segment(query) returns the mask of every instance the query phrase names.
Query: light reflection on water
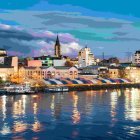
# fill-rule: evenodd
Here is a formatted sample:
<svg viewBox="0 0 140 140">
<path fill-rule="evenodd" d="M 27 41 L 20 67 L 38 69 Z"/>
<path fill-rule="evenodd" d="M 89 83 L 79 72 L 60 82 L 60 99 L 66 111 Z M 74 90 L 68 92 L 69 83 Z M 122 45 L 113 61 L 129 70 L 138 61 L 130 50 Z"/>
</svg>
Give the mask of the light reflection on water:
<svg viewBox="0 0 140 140">
<path fill-rule="evenodd" d="M 124 139 L 139 139 L 140 135 L 140 90 L 132 88 L 132 89 L 121 90 L 103 91 L 95 91 L 73 92 L 61 94 L 62 93 L 50 94 L 28 95 L 5 96 L 0 96 L 0 139 L 14 139 L 12 140 L 21 139 L 28 140 L 46 139 L 53 140 L 77 139 L 81 140 L 86 139 Z"/>
</svg>

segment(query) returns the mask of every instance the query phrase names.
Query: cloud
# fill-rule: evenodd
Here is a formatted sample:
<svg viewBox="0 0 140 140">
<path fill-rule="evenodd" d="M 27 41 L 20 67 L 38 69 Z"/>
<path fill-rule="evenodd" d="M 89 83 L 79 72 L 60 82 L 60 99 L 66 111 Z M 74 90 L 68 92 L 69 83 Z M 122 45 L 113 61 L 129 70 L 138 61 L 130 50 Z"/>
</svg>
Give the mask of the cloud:
<svg viewBox="0 0 140 140">
<path fill-rule="evenodd" d="M 49 12 L 44 14 L 34 15 L 36 16 L 43 19 L 47 19 L 45 20 L 47 21 L 41 22 L 46 25 L 52 25 L 50 26 L 57 25 L 61 26 L 62 25 L 67 27 L 68 26 L 70 25 L 68 24 L 77 24 L 82 26 L 83 25 L 84 27 L 95 28 L 118 28 L 122 26 L 124 24 L 129 24 L 129 22 L 113 19 L 107 19 L 101 18 L 89 17 L 83 16 L 79 14 L 80 15 L 70 13 L 60 12 Z"/>
<path fill-rule="evenodd" d="M 73 56 L 77 56 L 78 53 L 82 46 L 80 45 L 76 42 L 72 42 L 68 43 L 61 43 L 62 53 L 64 55 Z M 48 43 L 44 41 L 40 41 L 39 43 L 38 41 L 39 46 L 41 46 L 42 50 L 41 48 L 41 53 L 47 55 L 53 55 L 54 53 L 54 44 L 55 46 L 54 42 L 52 42 Z"/>
<path fill-rule="evenodd" d="M 124 36 L 128 34 L 124 32 L 123 32 L 115 32 L 112 34 L 119 36 Z"/>
<path fill-rule="evenodd" d="M 46 31 L 34 32 L 29 31 L 16 27 L 8 25 L 0 24 L 0 48 L 4 48 L 7 50 L 8 50 L 9 55 L 15 55 L 13 54 L 20 56 L 34 56 L 46 54 L 51 55 L 49 54 L 53 55 L 54 53 L 54 45 L 56 38 L 57 34 L 50 31 Z M 71 47 L 75 45 L 75 49 L 76 51 L 79 43 L 74 41 L 78 41 L 76 38 L 75 38 L 70 34 L 64 33 L 60 33 L 59 36 L 61 43 L 67 48 L 68 47 L 70 52 L 71 52 L 70 46 Z M 67 52 L 66 54 L 69 55 L 71 54 Z M 74 43 L 72 42 L 75 42 L 75 44 Z M 65 44 L 68 44 L 68 46 L 67 45 Z M 74 51 L 74 48 L 73 49 Z"/>
<path fill-rule="evenodd" d="M 50 11 L 31 11 L 13 10 L 15 11 L 6 10 L 5 13 L 0 13 L 0 22 L 2 19 L 2 27 L 0 24 L 0 38 L 2 41 L 0 47 L 6 47 L 10 51 L 16 51 L 28 55 L 39 55 L 45 53 L 45 49 L 49 54 L 53 54 L 53 44 L 56 39 L 57 32 L 59 33 L 59 37 L 62 45 L 67 46 L 76 46 L 72 44 L 73 42 L 78 44 L 78 46 L 84 46 L 85 44 L 89 44 L 89 46 L 92 50 L 96 54 L 100 53 L 99 50 L 101 51 L 108 50 L 108 53 L 112 54 L 113 49 L 115 52 L 119 50 L 121 51 L 120 46 L 121 48 L 123 43 L 125 49 L 130 46 L 130 42 L 134 42 L 135 46 L 133 48 L 134 51 L 137 47 L 136 43 L 138 43 L 140 39 L 140 31 L 134 23 L 136 22 L 131 20 L 124 20 L 110 17 L 106 18 L 102 17 L 87 16 L 80 13 L 70 12 Z M 14 26 L 9 24 L 13 22 L 17 23 Z M 39 42 L 46 42 L 45 46 Z M 69 53 L 70 52 L 75 50 L 77 49 L 70 49 Z M 9 25 L 3 23 L 8 21 Z M 101 46 L 104 48 L 100 49 L 100 47 Z M 120 53 L 116 54 L 120 56 Z M 8 39 L 9 43 L 6 42 Z M 67 49 L 64 51 L 68 52 Z M 76 51 L 75 55 L 78 52 Z M 100 45 L 98 46 L 94 44 Z"/>
<path fill-rule="evenodd" d="M 62 53 L 66 55 L 72 54 L 70 55 L 72 56 L 77 56 L 79 51 L 82 47 L 82 46 L 75 42 L 73 42 L 66 44 L 62 44 Z"/>
</svg>

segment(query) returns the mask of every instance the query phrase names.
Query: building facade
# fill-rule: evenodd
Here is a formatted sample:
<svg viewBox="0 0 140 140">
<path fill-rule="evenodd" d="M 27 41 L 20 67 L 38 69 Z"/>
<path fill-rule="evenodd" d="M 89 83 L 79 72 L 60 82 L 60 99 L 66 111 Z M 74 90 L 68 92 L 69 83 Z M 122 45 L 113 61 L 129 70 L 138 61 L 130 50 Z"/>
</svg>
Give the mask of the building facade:
<svg viewBox="0 0 140 140">
<path fill-rule="evenodd" d="M 90 49 L 91 48 L 86 47 L 82 49 L 79 51 L 78 59 L 78 63 L 79 67 L 84 67 L 95 64 L 95 61 L 94 56 Z"/>
<path fill-rule="evenodd" d="M 134 67 L 130 66 L 132 67 L 127 67 L 125 68 L 126 78 L 130 79 L 132 82 L 136 82 L 139 83 L 140 81 L 140 67 L 132 66 Z"/>
<path fill-rule="evenodd" d="M 139 50 L 135 52 L 134 57 L 134 63 L 136 64 L 140 64 L 140 50 Z"/>
<path fill-rule="evenodd" d="M 119 68 L 117 67 L 110 67 L 109 70 L 109 78 L 114 78 L 112 79 L 119 78 L 120 77 L 119 70 Z"/>
<path fill-rule="evenodd" d="M 11 75 L 15 74 L 14 73 L 14 67 L 0 66 L 0 78 L 4 81 L 8 80 L 8 79 L 10 76 Z"/>
<path fill-rule="evenodd" d="M 30 79 L 39 80 L 49 78 L 69 78 L 73 79 L 78 77 L 78 69 L 74 67 L 63 67 L 57 66 L 59 67 L 21 67 L 19 70 L 20 75 L 24 76 L 23 77 L 23 79 Z"/>
<path fill-rule="evenodd" d="M 31 60 L 27 61 L 27 66 L 30 67 L 41 67 L 42 65 L 42 61 L 40 60 Z"/>
</svg>

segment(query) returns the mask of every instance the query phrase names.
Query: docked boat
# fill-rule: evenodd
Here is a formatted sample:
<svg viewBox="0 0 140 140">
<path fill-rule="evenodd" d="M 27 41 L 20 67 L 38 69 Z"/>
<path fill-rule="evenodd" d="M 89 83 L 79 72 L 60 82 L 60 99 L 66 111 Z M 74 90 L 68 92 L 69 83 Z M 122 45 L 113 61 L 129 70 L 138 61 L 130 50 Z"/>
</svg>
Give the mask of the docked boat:
<svg viewBox="0 0 140 140">
<path fill-rule="evenodd" d="M 54 92 L 52 93 L 57 92 L 68 92 L 69 90 L 69 88 L 67 87 L 48 87 L 46 88 L 45 89 L 45 93 L 49 93 Z"/>
<path fill-rule="evenodd" d="M 1 93 L 6 94 L 23 94 L 34 93 L 34 91 L 30 89 L 32 88 L 28 85 L 9 85 L 11 86 L 6 86 L 2 89 L 0 89 L 0 93 L 3 94 Z"/>
</svg>

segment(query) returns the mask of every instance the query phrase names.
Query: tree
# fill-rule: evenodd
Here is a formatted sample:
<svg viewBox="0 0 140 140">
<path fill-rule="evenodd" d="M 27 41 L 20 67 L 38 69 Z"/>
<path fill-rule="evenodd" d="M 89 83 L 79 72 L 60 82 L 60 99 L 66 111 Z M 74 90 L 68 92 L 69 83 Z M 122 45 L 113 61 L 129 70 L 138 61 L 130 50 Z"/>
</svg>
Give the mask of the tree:
<svg viewBox="0 0 140 140">
<path fill-rule="evenodd" d="M 65 63 L 65 66 L 69 67 L 73 67 L 75 65 L 69 60 L 68 59 Z"/>
</svg>

